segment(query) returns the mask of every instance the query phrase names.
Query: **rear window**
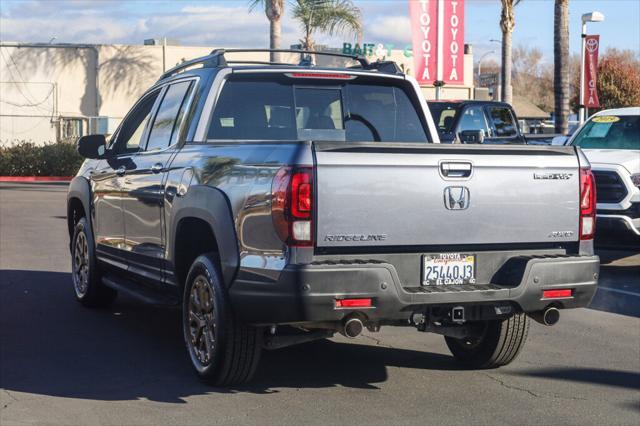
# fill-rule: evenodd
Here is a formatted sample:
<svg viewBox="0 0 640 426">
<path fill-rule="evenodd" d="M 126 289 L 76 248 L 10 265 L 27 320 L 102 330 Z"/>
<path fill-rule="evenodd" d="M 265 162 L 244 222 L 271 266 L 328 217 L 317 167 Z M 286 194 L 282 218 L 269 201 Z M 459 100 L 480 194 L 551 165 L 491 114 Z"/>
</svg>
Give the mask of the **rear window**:
<svg viewBox="0 0 640 426">
<path fill-rule="evenodd" d="M 229 79 L 223 87 L 209 126 L 207 139 L 212 140 L 303 140 L 330 141 L 429 142 L 425 127 L 411 99 L 402 87 L 391 85 L 368 84 L 357 80 L 344 81 L 332 80 L 317 82 L 313 80 L 293 80 L 285 77 L 271 81 L 260 78 Z"/>
<path fill-rule="evenodd" d="M 640 149 L 640 116 L 615 116 L 609 115 L 594 117 L 586 123 L 574 140 L 573 145 L 579 146 L 586 149 L 623 149 L 636 150 Z"/>
<path fill-rule="evenodd" d="M 429 103 L 429 109 L 435 124 L 437 127 L 440 134 L 445 134 L 453 132 L 453 125 L 460 110 L 460 105 L 437 102 Z"/>
</svg>

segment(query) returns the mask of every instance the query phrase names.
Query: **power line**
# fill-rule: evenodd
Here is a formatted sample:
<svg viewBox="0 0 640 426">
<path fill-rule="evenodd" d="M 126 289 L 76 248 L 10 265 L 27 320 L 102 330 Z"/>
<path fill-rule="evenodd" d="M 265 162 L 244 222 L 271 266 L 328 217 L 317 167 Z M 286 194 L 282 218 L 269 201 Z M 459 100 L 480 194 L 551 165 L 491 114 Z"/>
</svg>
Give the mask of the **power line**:
<svg viewBox="0 0 640 426">
<path fill-rule="evenodd" d="M 22 84 L 27 92 L 32 96 L 19 70 L 17 65 L 10 54 L 9 56 L 20 78 L 16 78 L 11 69 L 11 67 L 4 54 L 1 47 L 0 49 L 0 55 L 5 63 L 7 70 L 11 76 L 13 80 L 17 81 L 15 85 L 19 93 L 28 101 L 30 105 L 38 109 L 43 112 L 45 112 L 53 118 L 54 114 L 54 110 L 53 105 L 50 111 L 39 106 L 40 104 L 35 102 L 28 96 L 23 92 L 18 83 Z"/>
</svg>

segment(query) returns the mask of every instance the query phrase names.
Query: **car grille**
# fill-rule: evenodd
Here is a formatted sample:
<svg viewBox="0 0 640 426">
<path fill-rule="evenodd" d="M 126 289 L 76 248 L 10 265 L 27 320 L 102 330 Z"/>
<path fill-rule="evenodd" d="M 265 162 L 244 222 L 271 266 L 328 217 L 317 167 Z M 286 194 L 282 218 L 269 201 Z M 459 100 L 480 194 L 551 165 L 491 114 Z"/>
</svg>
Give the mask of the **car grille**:
<svg viewBox="0 0 640 426">
<path fill-rule="evenodd" d="M 627 194 L 627 190 L 620 176 L 615 171 L 593 171 L 596 182 L 596 189 L 597 203 L 617 203 L 623 200 Z"/>
</svg>

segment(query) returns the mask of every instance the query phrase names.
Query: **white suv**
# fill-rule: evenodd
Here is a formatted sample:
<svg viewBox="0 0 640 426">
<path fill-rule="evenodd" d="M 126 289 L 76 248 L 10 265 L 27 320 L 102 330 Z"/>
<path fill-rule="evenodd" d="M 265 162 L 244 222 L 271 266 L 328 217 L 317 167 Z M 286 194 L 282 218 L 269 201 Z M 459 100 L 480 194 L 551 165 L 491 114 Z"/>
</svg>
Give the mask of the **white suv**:
<svg viewBox="0 0 640 426">
<path fill-rule="evenodd" d="M 568 143 L 582 148 L 590 162 L 596 179 L 597 195 L 597 228 L 599 232 L 617 230 L 640 236 L 640 107 L 625 108 L 606 110 L 596 113 L 576 132 Z"/>
</svg>

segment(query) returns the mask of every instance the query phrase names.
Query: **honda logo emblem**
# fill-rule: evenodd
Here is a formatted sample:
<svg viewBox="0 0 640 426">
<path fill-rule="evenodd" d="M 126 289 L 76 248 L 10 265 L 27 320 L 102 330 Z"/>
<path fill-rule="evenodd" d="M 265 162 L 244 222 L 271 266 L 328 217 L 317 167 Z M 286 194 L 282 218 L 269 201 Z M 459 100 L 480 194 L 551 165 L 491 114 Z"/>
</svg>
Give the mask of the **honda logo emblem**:
<svg viewBox="0 0 640 426">
<path fill-rule="evenodd" d="M 463 186 L 452 186 L 444 188 L 444 202 L 446 209 L 451 210 L 464 210 L 468 208 L 470 203 L 470 193 L 468 188 Z"/>
</svg>

